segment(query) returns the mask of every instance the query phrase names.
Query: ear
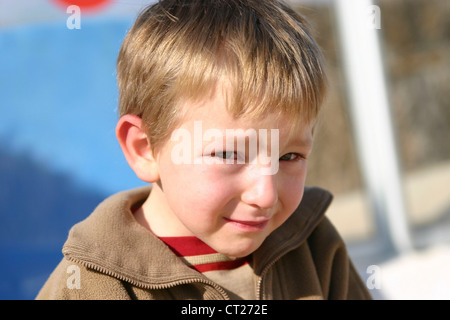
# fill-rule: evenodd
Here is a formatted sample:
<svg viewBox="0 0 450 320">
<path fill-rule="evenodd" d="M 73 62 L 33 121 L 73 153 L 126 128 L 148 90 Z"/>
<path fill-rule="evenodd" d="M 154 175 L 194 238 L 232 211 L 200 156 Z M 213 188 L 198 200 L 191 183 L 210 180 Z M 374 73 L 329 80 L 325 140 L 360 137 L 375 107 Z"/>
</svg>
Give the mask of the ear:
<svg viewBox="0 0 450 320">
<path fill-rule="evenodd" d="M 133 115 L 125 115 L 120 118 L 116 127 L 116 136 L 128 163 L 132 169 L 141 180 L 151 183 L 153 183 L 159 180 L 159 172 L 156 157 L 154 157 L 148 137 L 142 125 L 142 120 L 140 117 Z"/>
</svg>

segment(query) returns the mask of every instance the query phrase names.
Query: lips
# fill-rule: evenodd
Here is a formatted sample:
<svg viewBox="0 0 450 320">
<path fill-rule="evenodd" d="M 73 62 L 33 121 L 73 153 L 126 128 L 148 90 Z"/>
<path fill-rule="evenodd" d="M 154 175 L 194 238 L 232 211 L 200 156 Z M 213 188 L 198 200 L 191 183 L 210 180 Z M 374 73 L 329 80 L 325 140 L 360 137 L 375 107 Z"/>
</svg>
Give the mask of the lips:
<svg viewBox="0 0 450 320">
<path fill-rule="evenodd" d="M 226 222 L 234 226 L 235 227 L 244 231 L 260 231 L 264 229 L 268 223 L 269 221 L 268 219 L 264 220 L 239 220 L 224 218 Z"/>
</svg>

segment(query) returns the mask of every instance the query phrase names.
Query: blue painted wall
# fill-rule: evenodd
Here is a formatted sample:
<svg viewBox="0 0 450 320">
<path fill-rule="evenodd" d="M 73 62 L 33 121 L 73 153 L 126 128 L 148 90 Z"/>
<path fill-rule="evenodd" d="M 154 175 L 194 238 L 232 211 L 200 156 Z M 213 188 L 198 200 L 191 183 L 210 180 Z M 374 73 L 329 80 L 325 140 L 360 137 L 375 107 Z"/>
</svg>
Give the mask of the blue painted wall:
<svg viewBox="0 0 450 320">
<path fill-rule="evenodd" d="M 115 65 L 120 44 L 133 21 L 126 19 L 90 20 L 85 19 L 80 30 L 69 30 L 60 22 L 21 26 L 0 30 L 0 299 L 33 299 L 51 272 L 62 257 L 61 249 L 71 226 L 89 215 L 98 203 L 110 194 L 126 189 L 143 185 L 127 165 L 114 135 L 118 100 Z"/>
</svg>

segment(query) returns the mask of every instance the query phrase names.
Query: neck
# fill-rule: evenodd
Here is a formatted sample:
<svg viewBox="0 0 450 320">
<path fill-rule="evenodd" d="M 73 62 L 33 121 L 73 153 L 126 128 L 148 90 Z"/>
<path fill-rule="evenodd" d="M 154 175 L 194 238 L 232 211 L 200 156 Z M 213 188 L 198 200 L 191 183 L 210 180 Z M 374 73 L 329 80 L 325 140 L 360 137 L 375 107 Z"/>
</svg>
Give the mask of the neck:
<svg viewBox="0 0 450 320">
<path fill-rule="evenodd" d="M 153 183 L 151 192 L 148 197 L 141 207 L 134 214 L 138 223 L 157 236 L 160 237 L 188 236 L 192 236 L 192 235 L 177 218 L 169 206 L 166 199 L 164 192 L 158 183 Z"/>
</svg>

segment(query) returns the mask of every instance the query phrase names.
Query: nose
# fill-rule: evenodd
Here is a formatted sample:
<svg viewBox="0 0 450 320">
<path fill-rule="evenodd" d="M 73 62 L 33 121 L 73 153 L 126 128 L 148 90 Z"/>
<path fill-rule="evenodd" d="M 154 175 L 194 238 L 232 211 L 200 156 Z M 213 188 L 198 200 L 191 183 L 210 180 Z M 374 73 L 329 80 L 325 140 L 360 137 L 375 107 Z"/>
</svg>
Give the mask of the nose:
<svg viewBox="0 0 450 320">
<path fill-rule="evenodd" d="M 245 189 L 241 196 L 241 200 L 246 203 L 254 207 L 258 207 L 260 209 L 270 209 L 276 204 L 278 200 L 277 177 L 275 174 L 267 175 L 269 174 L 263 174 L 257 170 L 257 172 L 254 170 L 250 173 L 249 173 Z"/>
</svg>

